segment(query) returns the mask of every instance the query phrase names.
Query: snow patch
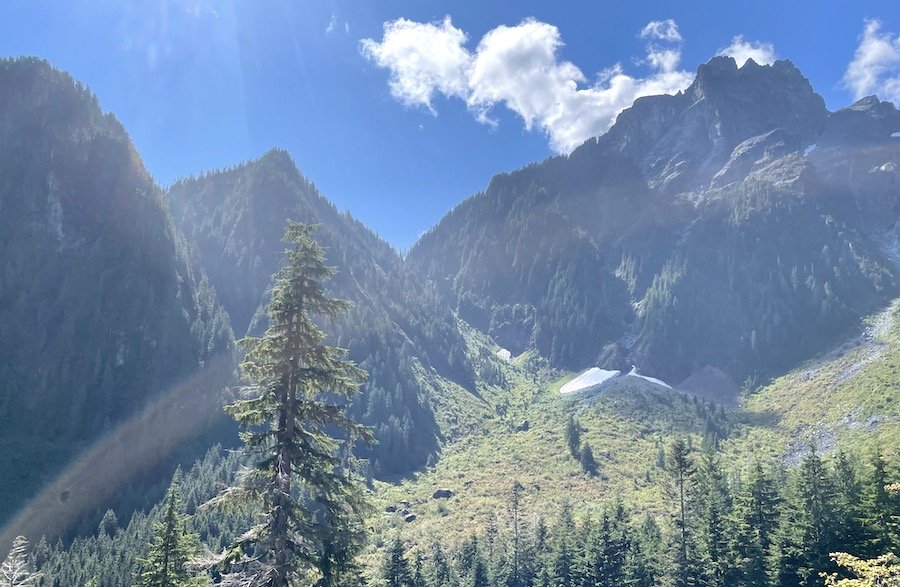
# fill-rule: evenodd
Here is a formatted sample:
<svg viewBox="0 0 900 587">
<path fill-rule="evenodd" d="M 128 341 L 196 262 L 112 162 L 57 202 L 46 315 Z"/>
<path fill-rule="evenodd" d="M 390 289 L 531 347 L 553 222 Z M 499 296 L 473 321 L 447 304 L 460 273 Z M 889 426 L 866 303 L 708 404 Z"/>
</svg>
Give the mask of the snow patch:
<svg viewBox="0 0 900 587">
<path fill-rule="evenodd" d="M 647 376 L 641 375 L 637 372 L 637 368 L 633 365 L 631 370 L 627 376 L 640 378 L 652 383 L 659 385 L 668 389 L 672 389 L 672 386 L 659 379 Z"/>
<path fill-rule="evenodd" d="M 496 354 L 497 357 L 502 360 L 508 362 L 512 360 L 512 355 L 510 351 L 502 347 Z"/>
<path fill-rule="evenodd" d="M 584 372 L 561 387 L 560 394 L 571 394 L 584 392 L 598 387 L 607 381 L 621 374 L 620 370 L 605 370 L 594 367 Z"/>
<path fill-rule="evenodd" d="M 817 145 L 815 144 L 811 144 L 804 149 L 803 156 L 807 157 L 816 149 Z"/>
</svg>

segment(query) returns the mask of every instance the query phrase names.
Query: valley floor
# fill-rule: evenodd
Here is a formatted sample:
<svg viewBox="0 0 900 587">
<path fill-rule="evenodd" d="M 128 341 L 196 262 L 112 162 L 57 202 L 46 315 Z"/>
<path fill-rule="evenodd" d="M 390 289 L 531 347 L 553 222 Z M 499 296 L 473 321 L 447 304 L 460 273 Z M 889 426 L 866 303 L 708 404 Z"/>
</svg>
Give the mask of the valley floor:
<svg viewBox="0 0 900 587">
<path fill-rule="evenodd" d="M 494 405 L 481 413 L 482 424 L 472 433 L 445 444 L 438 464 L 408 479 L 394 483 L 376 483 L 376 510 L 372 522 L 376 536 L 369 555 L 375 559 L 391 537 L 399 534 L 414 549 L 426 549 L 437 536 L 451 545 L 506 520 L 511 487 L 516 480 L 524 486 L 521 508 L 528 520 L 552 517 L 563 503 L 571 503 L 577 518 L 594 518 L 614 498 L 667 524 L 666 494 L 669 476 L 664 466 L 665 449 L 674 437 L 685 436 L 697 449 L 717 441 L 733 476 L 749 468 L 751 459 L 793 467 L 813 447 L 823 455 L 841 448 L 867 454 L 879 448 L 892 463 L 900 461 L 900 307 L 899 301 L 868 319 L 862 333 L 742 398 L 738 407 L 729 409 L 636 379 L 597 394 L 561 395 L 558 390 L 577 374 L 535 369 L 533 357 L 526 355 L 507 363 L 499 359 L 507 384 L 505 388 L 481 395 Z M 597 476 L 586 475 L 566 445 L 565 427 L 571 413 L 582 427 L 582 440 L 590 444 L 599 467 Z M 433 498 L 439 488 L 452 491 L 451 498 Z"/>
</svg>

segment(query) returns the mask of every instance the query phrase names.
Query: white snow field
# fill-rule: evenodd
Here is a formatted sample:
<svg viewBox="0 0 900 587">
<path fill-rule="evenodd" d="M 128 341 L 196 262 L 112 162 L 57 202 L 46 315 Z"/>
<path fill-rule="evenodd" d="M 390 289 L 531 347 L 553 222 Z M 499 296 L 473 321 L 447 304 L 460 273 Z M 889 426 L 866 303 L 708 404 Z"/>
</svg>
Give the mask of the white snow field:
<svg viewBox="0 0 900 587">
<path fill-rule="evenodd" d="M 636 367 L 633 365 L 631 370 L 627 376 L 640 378 L 652 383 L 662 386 L 669 389 L 672 389 L 672 386 L 659 379 L 639 374 Z"/>
<path fill-rule="evenodd" d="M 571 394 L 580 393 L 597 388 L 607 381 L 621 374 L 620 370 L 605 370 L 595 367 L 593 367 L 582 373 L 561 387 L 560 394 Z"/>
</svg>

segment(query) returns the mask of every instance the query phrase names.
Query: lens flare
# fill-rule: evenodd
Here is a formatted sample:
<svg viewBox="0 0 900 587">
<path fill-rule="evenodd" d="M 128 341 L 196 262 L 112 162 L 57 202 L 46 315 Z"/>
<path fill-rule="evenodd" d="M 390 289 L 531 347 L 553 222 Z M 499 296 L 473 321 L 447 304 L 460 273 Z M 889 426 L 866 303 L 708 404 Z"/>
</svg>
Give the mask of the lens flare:
<svg viewBox="0 0 900 587">
<path fill-rule="evenodd" d="M 97 441 L 27 504 L 0 532 L 0 551 L 6 552 L 16 535 L 23 535 L 34 541 L 43 536 L 51 540 L 64 534 L 86 513 L 94 511 L 112 502 L 118 490 L 170 456 L 186 443 L 207 431 L 225 418 L 222 408 L 226 388 L 233 380 L 235 357 L 227 353 L 213 359 L 191 377 L 156 398 L 139 412 Z"/>
</svg>

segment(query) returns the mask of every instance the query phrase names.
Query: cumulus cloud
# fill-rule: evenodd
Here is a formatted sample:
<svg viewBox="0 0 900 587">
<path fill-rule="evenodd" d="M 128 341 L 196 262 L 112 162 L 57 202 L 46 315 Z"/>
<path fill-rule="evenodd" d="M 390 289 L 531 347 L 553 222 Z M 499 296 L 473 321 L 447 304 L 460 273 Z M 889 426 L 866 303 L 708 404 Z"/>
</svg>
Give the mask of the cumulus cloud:
<svg viewBox="0 0 900 587">
<path fill-rule="evenodd" d="M 639 34 L 641 38 L 660 41 L 665 41 L 675 43 L 680 43 L 682 39 L 676 23 L 673 19 L 667 19 L 663 21 L 651 21 L 645 26 Z"/>
<path fill-rule="evenodd" d="M 900 104 L 900 36 L 881 32 L 881 22 L 877 20 L 870 20 L 865 23 L 864 30 L 853 58 L 844 74 L 844 82 L 857 99 L 876 93 L 882 98 Z"/>
<path fill-rule="evenodd" d="M 732 40 L 729 46 L 722 48 L 717 51 L 716 55 L 733 57 L 739 67 L 743 66 L 747 60 L 752 58 L 757 64 L 764 65 L 771 65 L 777 58 L 773 45 L 770 43 L 755 41 L 746 41 L 742 35 L 736 35 Z"/>
<path fill-rule="evenodd" d="M 499 26 L 487 32 L 472 52 L 466 48 L 467 35 L 447 17 L 440 23 L 420 23 L 402 19 L 385 23 L 383 40 L 363 39 L 360 43 L 361 54 L 390 73 L 389 86 L 393 96 L 405 105 L 424 107 L 434 114 L 433 98 L 438 94 L 464 100 L 468 108 L 481 123 L 497 125 L 491 114 L 496 105 L 504 106 L 519 116 L 528 130 L 537 129 L 546 134 L 553 150 L 568 153 L 587 139 L 605 132 L 613 123 L 618 114 L 640 96 L 678 92 L 691 84 L 693 74 L 679 69 L 681 36 L 674 20 L 653 21 L 640 31 L 639 36 L 649 41 L 646 58 L 642 61 L 650 70 L 645 77 L 636 77 L 626 73 L 620 63 L 601 72 L 593 82 L 573 63 L 560 59 L 559 52 L 564 45 L 558 27 L 530 18 L 514 26 Z"/>
<path fill-rule="evenodd" d="M 385 23 L 383 39 L 380 43 L 370 39 L 363 39 L 360 43 L 360 49 L 363 55 L 391 73 L 389 84 L 392 95 L 407 106 L 423 106 L 433 113 L 432 100 L 436 92 L 449 96 L 464 98 L 468 95 L 468 73 L 472 56 L 463 46 L 467 39 L 466 33 L 454 26 L 449 16 L 440 23 L 417 23 L 403 18 Z"/>
</svg>

